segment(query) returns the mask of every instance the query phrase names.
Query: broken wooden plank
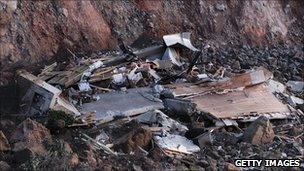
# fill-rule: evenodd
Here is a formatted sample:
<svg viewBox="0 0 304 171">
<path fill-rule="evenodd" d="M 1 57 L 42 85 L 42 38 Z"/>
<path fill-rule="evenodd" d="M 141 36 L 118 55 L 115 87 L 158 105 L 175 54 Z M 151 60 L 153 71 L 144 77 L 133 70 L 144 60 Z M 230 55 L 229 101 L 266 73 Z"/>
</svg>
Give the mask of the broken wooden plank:
<svg viewBox="0 0 304 171">
<path fill-rule="evenodd" d="M 269 71 L 263 68 L 258 68 L 260 69 L 250 71 L 242 74 L 238 74 L 230 78 L 223 79 L 218 81 L 211 82 L 197 85 L 193 84 L 179 84 L 167 85 L 166 87 L 172 90 L 173 91 L 175 96 L 178 97 L 194 95 L 202 94 L 216 90 L 236 89 L 244 87 L 247 87 L 263 83 L 270 79 L 273 75 Z"/>
</svg>

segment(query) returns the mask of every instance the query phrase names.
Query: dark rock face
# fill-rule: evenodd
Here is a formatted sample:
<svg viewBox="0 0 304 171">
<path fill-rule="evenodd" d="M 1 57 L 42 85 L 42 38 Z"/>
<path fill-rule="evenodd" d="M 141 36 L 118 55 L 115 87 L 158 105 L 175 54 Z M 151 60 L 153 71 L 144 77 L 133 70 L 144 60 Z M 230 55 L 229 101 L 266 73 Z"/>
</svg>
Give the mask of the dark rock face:
<svg viewBox="0 0 304 171">
<path fill-rule="evenodd" d="M 259 45 L 278 42 L 293 43 L 300 42 L 303 36 L 303 29 L 301 25 L 303 21 L 303 10 L 304 2 L 293 0 L 287 2 L 283 1 L 243 1 L 239 0 L 223 1 L 207 1 L 201 0 L 189 1 L 185 0 L 181 1 L 148 1 L 132 0 L 127 2 L 123 1 L 29 1 L 10 1 L 0 0 L 0 66 L 1 70 L 0 79 L 0 85 L 4 85 L 13 75 L 14 69 L 27 67 L 33 64 L 42 64 L 54 57 L 63 58 L 67 48 L 75 52 L 88 52 L 106 49 L 116 49 L 117 38 L 122 38 L 128 45 L 139 38 L 148 36 L 159 37 L 165 34 L 184 31 L 190 31 L 198 38 L 205 40 L 215 40 L 219 42 L 233 42 L 255 44 Z"/>
</svg>

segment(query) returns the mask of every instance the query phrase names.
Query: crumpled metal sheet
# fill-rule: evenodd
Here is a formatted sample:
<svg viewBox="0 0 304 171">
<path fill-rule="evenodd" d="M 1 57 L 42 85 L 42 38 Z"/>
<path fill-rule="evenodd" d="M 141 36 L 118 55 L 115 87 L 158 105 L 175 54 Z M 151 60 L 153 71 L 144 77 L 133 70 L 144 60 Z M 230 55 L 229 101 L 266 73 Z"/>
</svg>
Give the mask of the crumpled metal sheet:
<svg viewBox="0 0 304 171">
<path fill-rule="evenodd" d="M 184 33 L 172 34 L 163 36 L 163 39 L 166 45 L 169 47 L 174 45 L 179 44 L 188 48 L 193 51 L 200 51 L 192 45 L 190 38 L 191 33 L 189 32 L 182 32 Z"/>
</svg>

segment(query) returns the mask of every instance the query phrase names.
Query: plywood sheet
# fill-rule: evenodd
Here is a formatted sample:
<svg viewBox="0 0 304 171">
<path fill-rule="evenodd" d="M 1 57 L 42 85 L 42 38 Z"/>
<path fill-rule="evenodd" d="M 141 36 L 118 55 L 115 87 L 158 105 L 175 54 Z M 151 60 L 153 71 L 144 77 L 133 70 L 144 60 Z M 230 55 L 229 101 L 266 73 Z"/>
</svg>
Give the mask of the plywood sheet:
<svg viewBox="0 0 304 171">
<path fill-rule="evenodd" d="M 247 88 L 241 91 L 235 91 L 223 94 L 207 94 L 202 96 L 198 96 L 191 99 L 193 102 L 197 104 L 197 108 L 202 111 L 207 112 L 218 118 L 236 118 L 240 116 L 250 115 L 254 113 L 260 114 L 265 113 L 286 113 L 290 112 L 287 106 L 282 103 L 270 92 L 268 90 L 265 84 L 262 84 Z"/>
</svg>

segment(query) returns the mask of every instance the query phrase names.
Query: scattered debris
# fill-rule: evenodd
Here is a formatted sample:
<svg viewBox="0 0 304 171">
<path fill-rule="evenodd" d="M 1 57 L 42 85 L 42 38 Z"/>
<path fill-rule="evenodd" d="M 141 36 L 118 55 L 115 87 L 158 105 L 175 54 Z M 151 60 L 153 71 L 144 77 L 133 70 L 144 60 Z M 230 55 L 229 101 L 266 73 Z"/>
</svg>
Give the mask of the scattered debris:
<svg viewBox="0 0 304 171">
<path fill-rule="evenodd" d="M 93 143 L 94 143 L 94 148 L 99 149 L 97 150 L 101 150 L 101 149 L 105 151 L 106 153 L 111 154 L 115 154 L 110 148 L 103 144 L 97 141 L 85 134 L 82 134 L 83 138 L 82 138 L 85 142 L 89 141 Z"/>
<path fill-rule="evenodd" d="M 61 152 L 68 155 L 60 163 L 66 163 L 70 166 L 90 170 L 87 165 L 96 169 L 104 161 L 111 165 L 118 160 L 128 163 L 138 157 L 151 167 L 155 164 L 152 160 L 177 164 L 184 164 L 189 168 L 196 166 L 209 169 L 216 169 L 237 170 L 233 164 L 224 162 L 220 164 L 215 160 L 231 161 L 230 157 L 237 158 L 265 158 L 264 152 L 255 151 L 263 148 L 268 158 L 279 158 L 268 154 L 279 154 L 285 158 L 289 156 L 303 157 L 303 116 L 304 104 L 302 92 L 303 86 L 301 81 L 289 81 L 285 84 L 276 80 L 271 72 L 263 67 L 244 69 L 238 60 L 234 61 L 231 67 L 226 65 L 220 66 L 216 65 L 216 61 L 205 61 L 205 50 L 212 53 L 214 49 L 208 43 L 202 51 L 194 47 L 190 40 L 190 32 L 182 33 L 163 36 L 163 44 L 153 46 L 138 50 L 134 50 L 127 46 L 120 40 L 120 53 L 97 54 L 95 58 L 81 59 L 71 52 L 76 60 L 63 70 L 59 63 L 54 63 L 44 68 L 37 77 L 25 71 L 18 72 L 18 84 L 20 92 L 20 107 L 22 116 L 34 118 L 40 121 L 47 117 L 46 127 L 39 123 L 28 118 L 21 123 L 14 131 L 7 131 L 8 127 L 15 128 L 14 124 L 1 119 L 0 144 L 0 151 L 12 151 L 15 160 L 22 164 L 29 158 L 42 158 L 47 161 L 53 158 L 57 159 L 61 154 L 58 150 L 53 153 L 54 146 L 60 146 Z M 64 137 L 70 143 L 57 143 L 56 138 L 52 137 L 53 133 Z M 144 168 L 142 164 L 133 162 L 131 167 L 135 170 L 140 170 Z M 270 151 L 278 148 L 277 144 L 283 147 L 285 151 Z M 219 11 L 224 11 L 224 7 L 216 5 Z M 86 166 L 80 166 L 85 160 Z M 10 136 L 9 143 L 5 136 Z M 270 121 L 275 123 L 273 127 Z"/>
</svg>

